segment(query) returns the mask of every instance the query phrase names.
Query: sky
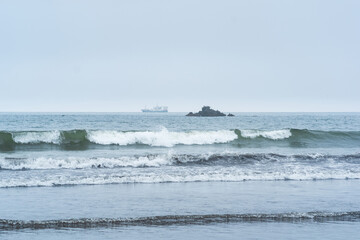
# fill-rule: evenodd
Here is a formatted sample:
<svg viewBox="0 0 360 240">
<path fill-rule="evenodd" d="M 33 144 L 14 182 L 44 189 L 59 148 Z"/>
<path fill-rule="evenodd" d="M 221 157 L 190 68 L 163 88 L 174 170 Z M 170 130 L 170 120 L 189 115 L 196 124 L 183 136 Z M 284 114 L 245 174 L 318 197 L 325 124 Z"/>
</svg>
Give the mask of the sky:
<svg viewBox="0 0 360 240">
<path fill-rule="evenodd" d="M 136 112 L 145 106 L 166 105 L 173 112 L 198 111 L 204 104 L 223 111 L 244 112 L 335 112 L 360 111 L 360 1 L 356 0 L 282 0 L 183 0 L 179 1 L 155 0 L 0 0 L 0 112 L 18 111 L 29 112 Z"/>
</svg>

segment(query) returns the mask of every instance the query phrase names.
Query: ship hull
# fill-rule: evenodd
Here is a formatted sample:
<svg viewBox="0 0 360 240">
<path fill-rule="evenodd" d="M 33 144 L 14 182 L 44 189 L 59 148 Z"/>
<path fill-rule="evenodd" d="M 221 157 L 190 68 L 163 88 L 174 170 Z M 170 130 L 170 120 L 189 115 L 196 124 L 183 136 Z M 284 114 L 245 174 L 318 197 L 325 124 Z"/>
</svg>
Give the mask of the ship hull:
<svg viewBox="0 0 360 240">
<path fill-rule="evenodd" d="M 146 110 L 142 109 L 142 112 L 147 112 L 156 113 L 160 113 L 169 112 L 166 110 L 162 110 L 158 111 L 154 110 Z"/>
</svg>

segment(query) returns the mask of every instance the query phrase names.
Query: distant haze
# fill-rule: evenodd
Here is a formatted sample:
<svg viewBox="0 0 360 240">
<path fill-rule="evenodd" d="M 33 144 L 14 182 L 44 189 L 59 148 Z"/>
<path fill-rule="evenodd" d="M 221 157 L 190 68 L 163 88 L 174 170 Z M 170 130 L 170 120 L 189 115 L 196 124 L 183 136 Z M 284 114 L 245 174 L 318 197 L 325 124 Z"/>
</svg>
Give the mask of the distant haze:
<svg viewBox="0 0 360 240">
<path fill-rule="evenodd" d="M 0 111 L 138 111 L 145 106 L 167 105 L 170 111 L 198 111 L 204 104 L 225 111 L 360 111 L 360 1 L 304 0 L 300 1 L 236 0 L 213 1 L 209 0 L 135 0 L 131 1 L 107 0 L 64 0 L 60 1 L 50 0 L 5 0 L 0 2 Z"/>
</svg>

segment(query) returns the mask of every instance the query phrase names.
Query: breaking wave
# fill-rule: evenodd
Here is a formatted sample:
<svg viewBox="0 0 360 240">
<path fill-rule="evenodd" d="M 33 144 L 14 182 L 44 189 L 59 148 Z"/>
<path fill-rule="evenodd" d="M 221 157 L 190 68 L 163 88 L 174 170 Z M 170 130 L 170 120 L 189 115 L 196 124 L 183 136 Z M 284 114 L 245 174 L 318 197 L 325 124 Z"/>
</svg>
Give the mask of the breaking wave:
<svg viewBox="0 0 360 240">
<path fill-rule="evenodd" d="M 240 135 L 245 138 L 254 138 L 261 137 L 270 139 L 275 140 L 284 139 L 288 138 L 292 135 L 290 130 L 288 129 L 284 129 L 286 130 L 275 130 L 271 131 L 253 130 L 242 130 L 240 131 Z"/>
<path fill-rule="evenodd" d="M 50 187 L 67 186 L 90 185 L 125 184 L 146 184 L 169 183 L 207 182 L 232 182 L 255 181 L 298 181 L 331 180 L 341 180 L 360 179 L 360 173 L 359 168 L 352 172 L 347 169 L 343 170 L 337 169 L 333 169 L 327 170 L 308 167 L 304 169 L 289 169 L 285 170 L 277 169 L 273 169 L 270 171 L 255 169 L 250 170 L 237 168 L 233 169 L 197 169 L 193 170 L 189 169 L 177 171 L 172 170 L 168 171 L 136 171 L 132 172 L 126 171 L 116 172 L 107 170 L 107 171 L 75 173 L 65 172 L 61 173 L 57 172 L 53 173 L 49 172 L 34 176 L 30 176 L 30 174 L 24 174 L 15 178 L 0 179 L 0 188 L 33 187 Z"/>
<path fill-rule="evenodd" d="M 222 154 L 200 155 L 155 155 L 108 158 L 76 158 L 72 157 L 63 159 L 43 158 L 28 159 L 24 158 L 8 158 L 0 159 L 0 163 L 2 178 L 0 178 L 0 188 L 19 187 L 44 187 L 74 185 L 91 185 L 114 184 L 143 183 L 195 182 L 229 182 L 252 181 L 317 180 L 337 180 L 360 179 L 360 154 L 348 155 L 322 155 L 318 154 L 300 155 L 256 154 Z M 22 171 L 20 175 L 17 171 Z"/>
<path fill-rule="evenodd" d="M 305 146 L 311 146 L 315 144 L 335 144 L 344 143 L 343 146 L 358 146 L 360 141 L 360 131 L 319 131 L 303 129 L 258 130 L 241 130 L 237 129 L 233 130 L 195 131 L 169 131 L 165 128 L 160 131 L 128 131 L 106 130 L 72 130 L 64 131 L 60 130 L 48 131 L 30 131 L 14 132 L 0 131 L 0 150 L 14 149 L 19 146 L 45 145 L 43 144 L 68 147 L 72 145 L 75 149 L 78 147 L 92 145 L 116 145 L 121 146 L 134 145 L 138 144 L 159 147 L 172 147 L 176 145 L 197 145 L 220 144 L 230 143 L 233 144 L 241 144 L 264 143 L 269 144 L 286 143 L 292 146 L 298 147 Z"/>
<path fill-rule="evenodd" d="M 115 227 L 138 226 L 160 226 L 183 225 L 200 225 L 226 223 L 234 223 L 269 222 L 284 222 L 288 223 L 311 222 L 332 222 L 337 221 L 341 222 L 345 221 L 352 222 L 360 222 L 360 211 L 353 211 L 351 212 L 311 212 L 299 213 L 295 212 L 285 213 L 276 213 L 272 214 L 267 213 L 245 214 L 217 214 L 195 215 L 176 215 L 154 216 L 134 218 L 88 218 L 66 219 L 53 220 L 29 221 L 4 219 L 0 219 L 0 230 L 4 230 L 8 231 L 12 230 L 29 229 L 50 229 L 73 228 L 102 228 Z"/>
<path fill-rule="evenodd" d="M 360 165 L 360 154 L 342 155 L 304 154 L 306 155 L 284 155 L 271 153 L 247 154 L 226 153 L 222 154 L 201 154 L 197 155 L 185 154 L 165 154 L 137 156 L 126 156 L 107 158 L 103 157 L 97 158 L 93 157 L 89 158 L 83 157 L 73 157 L 51 158 L 47 157 L 31 158 L 12 158 L 10 157 L 0 158 L 0 170 L 33 170 L 56 169 L 82 169 L 105 168 L 109 169 L 116 168 L 130 167 L 137 168 L 151 167 L 170 166 L 225 166 L 242 166 L 258 164 L 285 164 L 289 163 L 306 164 L 349 164 Z"/>
<path fill-rule="evenodd" d="M 110 168 L 133 167 L 157 167 L 165 165 L 170 165 L 173 161 L 171 157 L 167 157 L 166 155 L 151 155 L 147 156 L 141 156 L 137 157 L 133 156 L 126 156 L 115 158 L 91 158 L 79 157 L 57 158 L 49 158 L 45 157 L 33 158 L 6 158 L 0 159 L 0 170 L 30 170 L 53 169 L 79 169 L 102 168 Z"/>
<path fill-rule="evenodd" d="M 64 145 L 73 144 L 86 144 L 90 143 L 102 145 L 119 145 L 123 146 L 127 145 L 140 144 L 152 146 L 172 147 L 172 146 L 180 144 L 187 145 L 198 145 L 220 143 L 226 143 L 234 140 L 238 137 L 233 130 L 204 131 L 172 132 L 164 129 L 160 131 L 125 131 L 103 130 L 81 130 L 59 131 L 41 131 L 37 132 L 33 131 L 23 132 L 0 132 L 0 146 L 23 144 L 39 144 L 43 143 L 48 144 Z"/>
<path fill-rule="evenodd" d="M 143 132 L 130 132 L 108 131 L 89 131 L 87 137 L 89 141 L 98 144 L 107 145 L 114 144 L 119 145 L 142 144 L 153 146 L 158 146 L 171 147 L 178 144 L 191 145 L 198 145 L 220 143 L 226 143 L 234 140 L 238 137 L 234 132 L 229 130 L 207 131 L 174 132 L 170 132 L 166 129 L 156 132 L 147 131 Z"/>
<path fill-rule="evenodd" d="M 12 133 L 12 137 L 14 142 L 16 143 L 25 144 L 49 143 L 52 144 L 59 144 L 60 142 L 60 132 L 58 131 L 49 131 L 47 132 L 20 132 Z"/>
</svg>

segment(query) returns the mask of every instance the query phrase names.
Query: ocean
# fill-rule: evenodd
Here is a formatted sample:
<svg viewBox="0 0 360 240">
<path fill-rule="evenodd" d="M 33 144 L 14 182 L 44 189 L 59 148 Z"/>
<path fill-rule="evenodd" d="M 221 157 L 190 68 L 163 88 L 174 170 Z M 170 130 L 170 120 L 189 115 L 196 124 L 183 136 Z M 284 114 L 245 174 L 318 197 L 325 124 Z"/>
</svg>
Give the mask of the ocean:
<svg viewBox="0 0 360 240">
<path fill-rule="evenodd" d="M 279 238 L 284 239 L 355 239 L 360 230 L 360 113 L 235 113 L 236 117 L 185 117 L 185 113 L 0 113 L 0 239 L 144 239 L 257 239 Z"/>
</svg>

